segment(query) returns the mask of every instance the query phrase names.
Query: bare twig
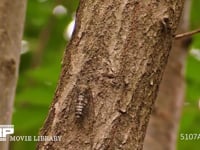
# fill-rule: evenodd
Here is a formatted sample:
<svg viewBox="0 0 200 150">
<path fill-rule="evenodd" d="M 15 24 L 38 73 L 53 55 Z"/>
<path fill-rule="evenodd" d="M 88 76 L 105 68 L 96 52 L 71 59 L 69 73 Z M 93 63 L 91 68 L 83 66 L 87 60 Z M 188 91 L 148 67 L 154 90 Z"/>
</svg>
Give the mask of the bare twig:
<svg viewBox="0 0 200 150">
<path fill-rule="evenodd" d="M 175 35 L 175 39 L 179 39 L 184 37 L 191 36 L 195 34 L 200 32 L 200 29 L 199 29 L 192 31 L 188 32 Z"/>
</svg>

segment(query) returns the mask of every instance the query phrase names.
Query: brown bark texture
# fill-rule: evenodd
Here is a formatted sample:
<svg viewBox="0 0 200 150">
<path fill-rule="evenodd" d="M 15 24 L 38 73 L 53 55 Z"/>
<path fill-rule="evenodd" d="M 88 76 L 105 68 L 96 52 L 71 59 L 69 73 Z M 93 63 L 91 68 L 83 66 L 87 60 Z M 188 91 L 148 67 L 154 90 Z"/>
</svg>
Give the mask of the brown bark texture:
<svg viewBox="0 0 200 150">
<path fill-rule="evenodd" d="M 148 126 L 144 144 L 144 150 L 176 150 L 176 147 L 178 131 L 179 123 L 181 115 L 181 111 L 183 106 L 185 93 L 185 82 L 184 77 L 186 62 L 186 58 L 188 49 L 191 39 L 190 37 L 186 37 L 181 39 L 174 42 L 169 58 L 168 63 L 161 82 L 158 95 L 152 115 Z M 184 9 L 179 27 L 178 32 L 182 33 L 188 31 L 189 27 L 190 3 L 192 2 L 190 0 L 186 0 L 184 5 Z"/>
<path fill-rule="evenodd" d="M 0 58 L 0 124 L 3 125 L 7 124 L 11 124 L 13 105 L 18 74 L 19 63 L 21 43 L 22 38 L 24 21 L 25 15 L 25 10 L 26 0 L 12 1 L 14 0 L 1 0 L 0 3 L 0 53 L 1 51 Z M 8 149 L 8 141 L 6 142 L 0 142 L 0 150 L 4 150 Z"/>
<path fill-rule="evenodd" d="M 149 1 L 127 0 L 123 1 L 119 0 L 112 1 L 90 0 L 81 0 L 77 13 L 76 27 L 75 31 L 64 56 L 61 76 L 49 114 L 40 134 L 44 136 L 62 136 L 62 140 L 58 142 L 47 141 L 38 143 L 37 149 L 58 149 L 77 150 L 81 149 L 86 150 L 116 150 L 120 149 L 129 150 L 141 150 L 149 118 L 157 93 L 158 89 L 171 47 L 174 34 L 179 21 L 183 5 L 183 0 L 163 0 L 159 1 L 153 0 Z"/>
</svg>

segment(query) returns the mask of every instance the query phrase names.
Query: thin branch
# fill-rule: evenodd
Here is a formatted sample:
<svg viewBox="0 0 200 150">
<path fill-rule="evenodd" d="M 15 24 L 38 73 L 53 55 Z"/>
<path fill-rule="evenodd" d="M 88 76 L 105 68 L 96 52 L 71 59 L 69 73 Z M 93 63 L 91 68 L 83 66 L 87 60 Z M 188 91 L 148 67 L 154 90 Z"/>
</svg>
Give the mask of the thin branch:
<svg viewBox="0 0 200 150">
<path fill-rule="evenodd" d="M 188 32 L 175 35 L 175 39 L 179 39 L 184 37 L 191 36 L 197 33 L 200 33 L 200 29 L 199 29 L 192 31 Z"/>
</svg>

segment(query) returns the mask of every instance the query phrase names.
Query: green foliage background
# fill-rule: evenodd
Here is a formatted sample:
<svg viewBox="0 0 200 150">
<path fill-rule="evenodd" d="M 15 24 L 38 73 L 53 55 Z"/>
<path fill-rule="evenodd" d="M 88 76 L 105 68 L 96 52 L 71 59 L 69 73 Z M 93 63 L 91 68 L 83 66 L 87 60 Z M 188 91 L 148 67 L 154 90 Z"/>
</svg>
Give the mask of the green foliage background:
<svg viewBox="0 0 200 150">
<path fill-rule="evenodd" d="M 188 104 L 183 108 L 182 118 L 180 123 L 180 127 L 178 143 L 178 150 L 186 150 L 190 149 L 195 150 L 199 150 L 200 148 L 200 139 L 198 140 L 180 140 L 180 134 L 182 133 L 187 134 L 192 133 L 196 133 L 200 134 L 200 82 L 200 58 L 199 60 L 190 53 L 189 52 L 187 60 L 186 75 L 186 83 L 187 87 L 186 94 L 185 102 Z M 192 4 L 190 18 L 190 28 L 191 30 L 198 29 L 200 28 L 200 12 L 199 14 L 200 6 L 200 1 L 198 0 L 192 0 Z M 191 45 L 191 49 L 200 49 L 200 34 L 195 34 L 197 35 L 193 36 L 193 41 Z"/>
<path fill-rule="evenodd" d="M 65 29 L 72 19 L 78 4 L 78 0 L 59 0 L 55 1 L 45 0 L 28 0 L 24 37 L 23 39 L 27 41 L 29 46 L 29 51 L 21 55 L 20 73 L 19 77 L 13 117 L 13 123 L 15 126 L 15 135 L 18 136 L 37 136 L 40 128 L 43 124 L 52 100 L 59 77 L 61 66 L 62 57 L 67 43 L 63 36 Z M 180 133 L 200 133 L 200 117 L 199 113 L 198 100 L 200 97 L 200 61 L 191 55 L 189 53 L 188 58 L 186 72 L 187 89 L 186 96 L 186 100 L 189 104 L 184 107 L 180 128 Z M 200 7 L 200 0 L 193 0 L 191 15 L 191 29 L 199 28 L 200 24 L 200 15 L 198 11 Z M 177 150 L 187 150 L 189 149 L 198 150 L 200 146 L 200 141 L 182 141 L 178 138 Z M 30 142 L 20 142 L 10 142 L 11 150 L 31 150 L 35 149 L 36 143 L 32 141 Z M 52 11 L 56 5 L 63 5 L 67 10 L 67 15 L 57 16 L 53 15 Z M 200 35 L 195 35 L 194 39 L 191 47 L 200 49 Z"/>
</svg>

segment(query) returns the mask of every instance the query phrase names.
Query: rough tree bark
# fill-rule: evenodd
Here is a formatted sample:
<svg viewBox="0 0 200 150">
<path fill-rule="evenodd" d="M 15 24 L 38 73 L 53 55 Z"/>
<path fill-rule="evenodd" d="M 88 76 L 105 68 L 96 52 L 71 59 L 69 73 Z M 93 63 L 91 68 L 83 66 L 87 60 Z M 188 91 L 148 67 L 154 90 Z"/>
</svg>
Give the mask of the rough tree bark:
<svg viewBox="0 0 200 150">
<path fill-rule="evenodd" d="M 159 91 L 156 103 L 148 126 L 144 144 L 144 150 L 175 150 L 177 141 L 178 127 L 185 94 L 185 84 L 184 77 L 186 61 L 187 50 L 191 40 L 190 36 L 179 40 L 176 40 L 173 44 L 172 50 L 170 54 L 169 59 L 163 78 L 161 82 Z M 191 0 L 185 0 L 184 14 L 183 12 L 182 17 L 179 27 L 178 32 L 184 32 L 188 31 L 189 27 L 190 6 Z"/>
<path fill-rule="evenodd" d="M 156 97 L 160 81 L 167 61 L 173 38 L 179 20 L 183 5 L 183 0 L 142 1 L 134 0 L 128 0 L 124 1 L 118 0 L 113 1 L 89 0 L 81 0 L 77 14 L 76 28 L 71 41 L 68 46 L 64 57 L 61 76 L 49 114 L 40 135 L 47 136 L 53 136 L 58 135 L 62 136 L 62 140 L 58 142 L 47 141 L 38 143 L 37 149 L 59 149 L 76 150 L 80 149 L 111 150 L 123 149 L 128 150 L 138 150 L 142 149 L 143 142 L 149 117 Z M 83 110 L 76 107 L 83 107 Z"/>
<path fill-rule="evenodd" d="M 0 124 L 11 124 L 11 119 L 13 107 L 13 102 L 15 94 L 16 84 L 18 76 L 18 69 L 19 65 L 20 51 L 23 29 L 24 20 L 25 12 L 25 8 L 26 0 L 12 1 L 14 0 L 1 0 L 0 3 L 0 52 L 1 50 L 0 59 Z M 0 142 L 0 150 L 4 150 L 8 149 L 8 141 L 6 142 Z"/>
</svg>

